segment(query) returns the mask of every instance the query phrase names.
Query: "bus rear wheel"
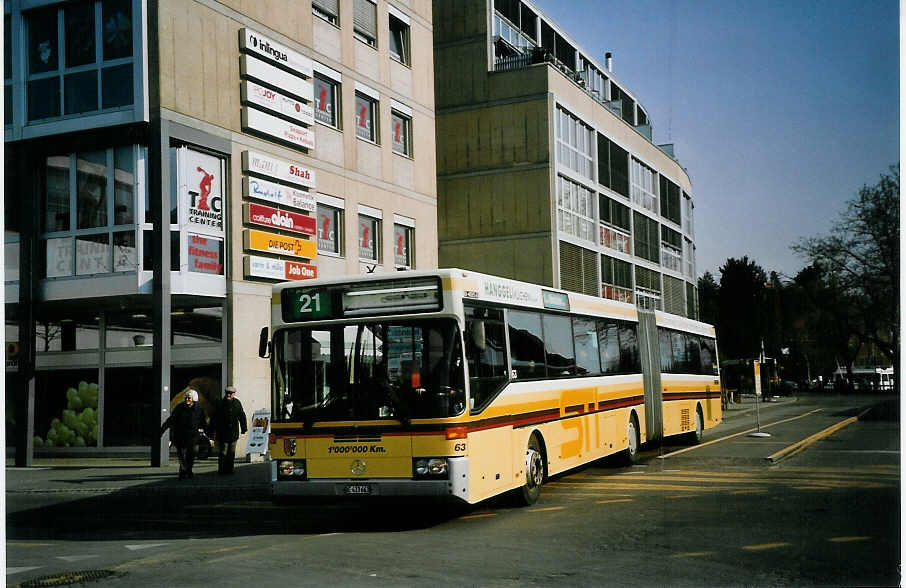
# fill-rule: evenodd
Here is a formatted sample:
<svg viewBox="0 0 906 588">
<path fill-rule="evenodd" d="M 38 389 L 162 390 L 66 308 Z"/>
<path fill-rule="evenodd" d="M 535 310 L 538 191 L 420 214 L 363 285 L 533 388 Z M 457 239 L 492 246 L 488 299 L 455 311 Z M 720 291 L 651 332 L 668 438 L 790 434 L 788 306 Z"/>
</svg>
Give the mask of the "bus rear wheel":
<svg viewBox="0 0 906 588">
<path fill-rule="evenodd" d="M 703 434 L 703 417 L 701 407 L 697 405 L 695 416 L 695 429 L 687 434 L 687 442 L 692 445 L 697 445 L 702 442 Z"/>
<path fill-rule="evenodd" d="M 528 506 L 533 504 L 538 500 L 544 479 L 545 470 L 544 465 L 544 458 L 540 443 L 536 435 L 532 435 L 528 442 L 525 455 L 526 463 L 525 478 L 525 482 L 521 489 L 517 491 L 516 498 L 521 505 Z"/>
<path fill-rule="evenodd" d="M 639 450 L 640 441 L 639 428 L 637 418 L 633 412 L 628 420 L 627 431 L 628 446 L 623 451 L 621 455 L 623 462 L 628 465 L 632 465 L 637 463 Z"/>
</svg>

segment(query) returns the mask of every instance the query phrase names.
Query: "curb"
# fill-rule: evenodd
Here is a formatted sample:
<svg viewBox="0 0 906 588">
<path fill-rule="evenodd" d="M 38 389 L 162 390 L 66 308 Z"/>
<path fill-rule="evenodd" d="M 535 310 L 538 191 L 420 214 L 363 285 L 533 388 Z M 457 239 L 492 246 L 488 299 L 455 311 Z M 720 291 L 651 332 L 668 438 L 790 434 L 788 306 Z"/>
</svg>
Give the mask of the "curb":
<svg viewBox="0 0 906 588">
<path fill-rule="evenodd" d="M 822 430 L 808 437 L 782 449 L 769 456 L 765 457 L 764 459 L 774 464 L 793 456 L 799 453 L 809 446 L 859 420 L 871 410 L 871 407 L 864 410 L 857 415 L 843 420 Z"/>
</svg>

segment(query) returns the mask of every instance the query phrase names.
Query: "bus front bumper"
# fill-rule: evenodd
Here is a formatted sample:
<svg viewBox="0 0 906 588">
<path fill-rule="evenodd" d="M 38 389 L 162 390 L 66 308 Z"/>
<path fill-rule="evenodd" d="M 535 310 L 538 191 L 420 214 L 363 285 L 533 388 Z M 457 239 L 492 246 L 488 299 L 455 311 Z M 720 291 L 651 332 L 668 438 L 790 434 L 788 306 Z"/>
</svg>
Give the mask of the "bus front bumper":
<svg viewBox="0 0 906 588">
<path fill-rule="evenodd" d="M 402 496 L 447 497 L 452 496 L 468 502 L 468 458 L 461 457 L 448 459 L 449 470 L 447 479 L 431 480 L 418 480 L 398 478 L 352 479 L 321 479 L 291 480 L 277 479 L 277 461 L 271 461 L 270 476 L 273 497 L 309 496 L 314 497 L 353 497 L 358 496 L 397 497 Z"/>
</svg>

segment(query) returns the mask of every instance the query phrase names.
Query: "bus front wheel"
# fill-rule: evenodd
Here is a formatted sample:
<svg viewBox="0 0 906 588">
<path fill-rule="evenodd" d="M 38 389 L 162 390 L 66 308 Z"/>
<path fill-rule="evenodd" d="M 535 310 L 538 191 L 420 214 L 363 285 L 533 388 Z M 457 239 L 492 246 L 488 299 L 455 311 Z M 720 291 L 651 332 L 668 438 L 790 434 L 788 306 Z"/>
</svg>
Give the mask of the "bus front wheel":
<svg viewBox="0 0 906 588">
<path fill-rule="evenodd" d="M 543 484 L 545 471 L 543 454 L 537 436 L 532 435 L 529 440 L 526 450 L 525 457 L 526 461 L 525 482 L 521 489 L 517 495 L 520 504 L 527 506 L 534 504 L 539 499 L 542 484 Z"/>
</svg>

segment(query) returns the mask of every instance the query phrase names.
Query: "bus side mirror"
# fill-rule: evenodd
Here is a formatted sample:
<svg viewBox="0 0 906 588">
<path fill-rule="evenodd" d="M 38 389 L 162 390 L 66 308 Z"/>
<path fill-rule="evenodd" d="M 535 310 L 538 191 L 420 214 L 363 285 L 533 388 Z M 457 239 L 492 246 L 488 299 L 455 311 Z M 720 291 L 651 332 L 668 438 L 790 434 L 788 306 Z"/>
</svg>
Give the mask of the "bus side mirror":
<svg viewBox="0 0 906 588">
<path fill-rule="evenodd" d="M 485 322 L 481 320 L 472 322 L 471 327 L 471 340 L 476 349 L 483 352 L 486 348 Z"/>
<path fill-rule="evenodd" d="M 270 354 L 269 328 L 264 326 L 261 330 L 259 338 L 259 347 L 258 354 L 260 358 L 268 358 Z"/>
</svg>

